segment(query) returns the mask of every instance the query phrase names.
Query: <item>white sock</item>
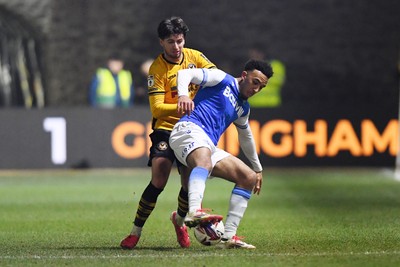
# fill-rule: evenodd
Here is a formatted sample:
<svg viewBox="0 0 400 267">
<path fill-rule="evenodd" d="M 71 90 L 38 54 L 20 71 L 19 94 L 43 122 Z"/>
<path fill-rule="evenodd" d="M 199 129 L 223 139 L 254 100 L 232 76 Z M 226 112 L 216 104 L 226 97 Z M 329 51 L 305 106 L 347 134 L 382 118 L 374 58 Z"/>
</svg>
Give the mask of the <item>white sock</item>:
<svg viewBox="0 0 400 267">
<path fill-rule="evenodd" d="M 132 235 L 141 236 L 142 228 L 143 227 L 140 227 L 133 225 L 133 227 L 130 234 Z"/>
<path fill-rule="evenodd" d="M 182 217 L 177 213 L 175 217 L 176 224 L 181 227 L 182 227 L 184 223 L 184 219 L 186 218 Z"/>
<path fill-rule="evenodd" d="M 252 191 L 236 187 L 232 191 L 230 202 L 229 209 L 225 224 L 225 229 L 224 233 L 223 238 L 229 239 L 236 235 L 237 229 L 244 214 L 248 204 Z"/>
<path fill-rule="evenodd" d="M 208 177 L 209 173 L 207 169 L 200 167 L 195 167 L 192 171 L 189 178 L 188 191 L 188 196 L 189 202 L 188 200 L 189 208 L 189 213 L 194 213 L 198 210 L 201 209 L 201 205 L 204 194 L 205 188 L 205 183 Z"/>
</svg>

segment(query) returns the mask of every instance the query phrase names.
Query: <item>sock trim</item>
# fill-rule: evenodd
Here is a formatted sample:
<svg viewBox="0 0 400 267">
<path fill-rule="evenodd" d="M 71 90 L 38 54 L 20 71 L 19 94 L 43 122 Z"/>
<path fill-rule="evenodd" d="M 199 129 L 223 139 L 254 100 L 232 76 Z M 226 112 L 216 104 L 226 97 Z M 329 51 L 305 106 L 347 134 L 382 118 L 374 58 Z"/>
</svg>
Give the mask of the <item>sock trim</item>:
<svg viewBox="0 0 400 267">
<path fill-rule="evenodd" d="M 251 195 L 251 190 L 249 190 L 237 187 L 234 187 L 233 192 L 232 190 L 232 194 L 235 194 L 243 197 L 247 199 L 250 199 Z"/>
<path fill-rule="evenodd" d="M 190 175 L 190 180 L 199 180 L 206 181 L 208 177 L 209 173 L 210 172 L 206 169 L 202 167 L 194 167 Z"/>
</svg>

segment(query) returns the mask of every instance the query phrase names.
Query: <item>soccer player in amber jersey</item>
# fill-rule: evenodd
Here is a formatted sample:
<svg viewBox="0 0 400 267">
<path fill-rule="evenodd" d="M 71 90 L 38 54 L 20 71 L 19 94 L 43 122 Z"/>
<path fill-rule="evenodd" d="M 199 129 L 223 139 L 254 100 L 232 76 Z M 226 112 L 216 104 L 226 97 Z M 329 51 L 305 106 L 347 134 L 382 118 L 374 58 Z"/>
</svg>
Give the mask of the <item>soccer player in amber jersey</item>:
<svg viewBox="0 0 400 267">
<path fill-rule="evenodd" d="M 178 99 L 177 88 L 177 72 L 182 69 L 195 68 L 216 68 L 216 66 L 211 62 L 199 51 L 187 48 L 184 48 L 186 35 L 188 28 L 184 21 L 178 17 L 171 17 L 160 22 L 158 29 L 158 33 L 159 41 L 163 51 L 155 60 L 150 67 L 148 77 L 148 91 L 150 107 L 152 115 L 152 127 L 153 131 L 150 135 L 152 145 L 150 149 L 150 154 L 148 164 L 151 168 L 151 180 L 141 196 L 136 213 L 133 227 L 129 235 L 121 241 L 121 247 L 125 249 L 133 249 L 137 244 L 141 235 L 142 229 L 146 221 L 155 207 L 158 197 L 166 185 L 175 159 L 174 153 L 169 146 L 169 138 L 171 130 L 180 117 L 177 111 L 177 103 Z M 178 206 L 177 211 L 172 212 L 171 217 L 177 236 L 177 240 L 181 247 L 185 248 L 190 246 L 190 241 L 184 219 L 188 210 L 187 180 L 189 175 L 188 171 L 180 170 L 182 186 L 178 196 Z M 189 95 L 193 98 L 198 88 L 198 85 L 189 85 Z"/>
</svg>

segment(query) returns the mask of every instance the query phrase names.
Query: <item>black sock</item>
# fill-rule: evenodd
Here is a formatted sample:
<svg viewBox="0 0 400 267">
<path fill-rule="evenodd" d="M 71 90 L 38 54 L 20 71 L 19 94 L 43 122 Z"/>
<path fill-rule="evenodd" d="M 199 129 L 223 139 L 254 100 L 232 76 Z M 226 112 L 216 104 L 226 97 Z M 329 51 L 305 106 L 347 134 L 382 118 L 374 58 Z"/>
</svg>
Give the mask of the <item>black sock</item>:
<svg viewBox="0 0 400 267">
<path fill-rule="evenodd" d="M 136 214 L 136 216 L 134 222 L 135 226 L 142 227 L 145 223 L 148 218 L 155 207 L 157 200 L 158 197 L 163 190 L 164 189 L 159 189 L 153 186 L 150 181 L 150 183 L 149 184 L 144 191 L 141 197 Z"/>
</svg>

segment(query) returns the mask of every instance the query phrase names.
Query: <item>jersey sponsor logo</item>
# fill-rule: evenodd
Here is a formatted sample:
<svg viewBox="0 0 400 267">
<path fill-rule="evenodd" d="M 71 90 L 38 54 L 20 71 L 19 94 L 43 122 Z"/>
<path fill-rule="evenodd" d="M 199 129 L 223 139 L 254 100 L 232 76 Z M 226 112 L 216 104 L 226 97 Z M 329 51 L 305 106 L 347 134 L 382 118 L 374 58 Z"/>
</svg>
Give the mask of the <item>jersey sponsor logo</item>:
<svg viewBox="0 0 400 267">
<path fill-rule="evenodd" d="M 188 88 L 189 93 L 193 95 L 191 96 L 194 97 L 194 96 L 197 92 L 199 90 L 199 86 L 195 84 L 190 84 Z"/>
<path fill-rule="evenodd" d="M 148 88 L 149 87 L 155 86 L 154 85 L 154 76 L 153 75 L 149 75 L 147 79 Z"/>
<path fill-rule="evenodd" d="M 182 152 L 182 158 L 186 158 L 185 157 L 191 150 L 194 146 L 194 142 L 189 143 L 191 144 L 186 145 Z"/>
<path fill-rule="evenodd" d="M 176 77 L 177 75 L 178 74 L 173 74 L 167 77 L 168 79 L 169 80 L 170 80 Z"/>
<path fill-rule="evenodd" d="M 234 108 L 239 118 L 244 112 L 243 107 L 239 105 L 234 95 L 232 94 L 231 89 L 229 86 L 226 86 L 224 90 L 223 95 L 228 98 L 230 102 Z"/>
</svg>

